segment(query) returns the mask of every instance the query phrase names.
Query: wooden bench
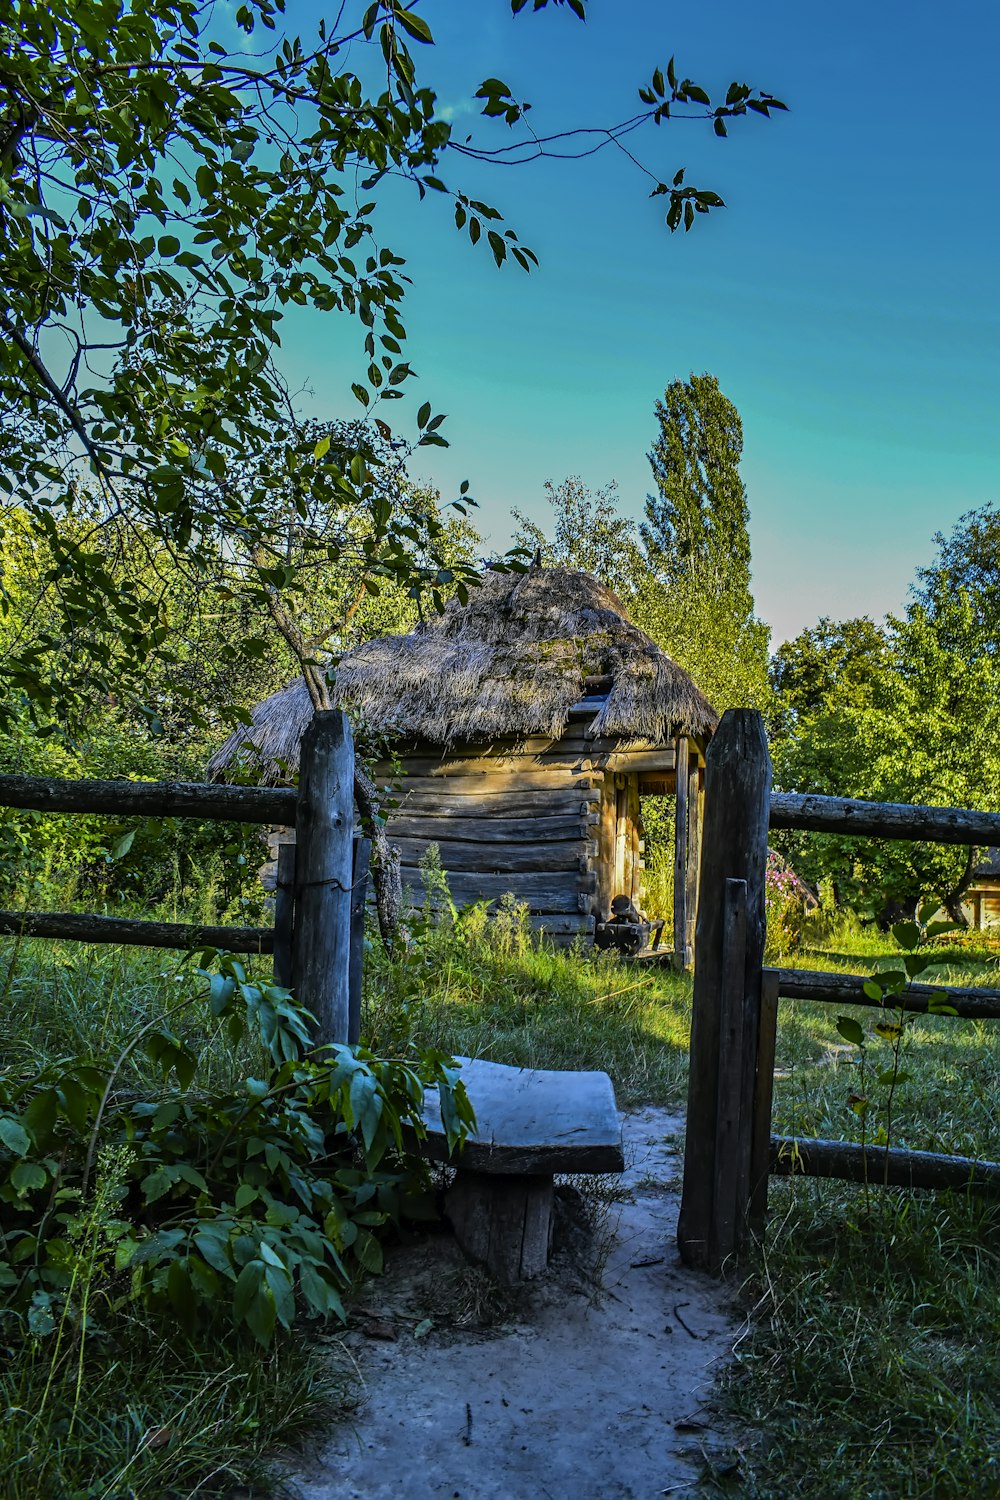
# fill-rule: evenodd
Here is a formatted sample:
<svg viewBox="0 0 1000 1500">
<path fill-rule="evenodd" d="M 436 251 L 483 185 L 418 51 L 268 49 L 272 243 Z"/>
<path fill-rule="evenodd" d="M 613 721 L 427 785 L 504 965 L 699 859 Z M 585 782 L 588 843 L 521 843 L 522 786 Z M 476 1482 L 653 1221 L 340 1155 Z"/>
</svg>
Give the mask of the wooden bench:
<svg viewBox="0 0 1000 1500">
<path fill-rule="evenodd" d="M 446 1215 L 464 1252 L 507 1285 L 538 1275 L 547 1265 L 550 1245 L 554 1174 L 610 1173 L 624 1170 L 619 1119 L 610 1078 L 605 1073 L 521 1069 L 478 1059 L 461 1059 L 463 1080 L 476 1114 L 477 1130 L 453 1156 L 448 1153 L 436 1090 L 427 1090 L 423 1111 L 429 1137 L 421 1148 L 430 1158 L 456 1167 L 456 1175 L 446 1197 Z"/>
</svg>

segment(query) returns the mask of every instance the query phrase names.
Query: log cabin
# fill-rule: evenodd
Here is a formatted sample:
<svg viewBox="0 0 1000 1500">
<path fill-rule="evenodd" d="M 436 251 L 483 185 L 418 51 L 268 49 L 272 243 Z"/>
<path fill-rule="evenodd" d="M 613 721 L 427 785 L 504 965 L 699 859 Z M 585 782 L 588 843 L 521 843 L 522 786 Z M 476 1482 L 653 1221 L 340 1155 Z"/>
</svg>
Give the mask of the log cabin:
<svg viewBox="0 0 1000 1500">
<path fill-rule="evenodd" d="M 352 715 L 362 745 L 376 734 L 392 756 L 375 765 L 375 780 L 387 789 L 394 804 L 386 831 L 400 853 L 404 885 L 419 900 L 424 889 L 428 848 L 435 843 L 456 904 L 497 903 L 508 892 L 528 909 L 530 925 L 560 944 L 590 939 L 619 894 L 642 907 L 643 860 L 642 798 L 667 795 L 675 800 L 674 889 L 674 949 L 678 963 L 690 964 L 696 906 L 704 758 L 718 716 L 691 677 L 628 619 L 619 597 L 590 575 L 566 568 L 536 566 L 523 575 L 489 570 L 464 604 L 453 598 L 440 616 L 424 621 L 408 634 L 373 639 L 344 654 L 331 672 L 334 702 Z M 236 764 L 269 780 L 294 778 L 299 743 L 314 709 L 301 677 L 261 704 L 212 759 L 209 773 L 221 777 Z M 289 831 L 274 831 L 272 845 L 294 837 Z"/>
</svg>

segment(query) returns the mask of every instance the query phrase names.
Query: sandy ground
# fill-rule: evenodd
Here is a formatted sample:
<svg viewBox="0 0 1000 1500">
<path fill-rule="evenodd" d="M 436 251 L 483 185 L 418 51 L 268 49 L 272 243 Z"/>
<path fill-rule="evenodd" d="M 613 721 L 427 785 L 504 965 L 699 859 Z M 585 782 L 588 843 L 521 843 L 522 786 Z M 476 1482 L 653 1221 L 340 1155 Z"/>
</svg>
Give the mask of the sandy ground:
<svg viewBox="0 0 1000 1500">
<path fill-rule="evenodd" d="M 346 1347 L 364 1382 L 365 1398 L 351 1420 L 334 1427 L 295 1461 L 288 1491 L 303 1500 L 642 1500 L 694 1493 L 707 1453 L 724 1470 L 731 1437 L 711 1405 L 712 1382 L 740 1333 L 723 1287 L 680 1266 L 675 1247 L 683 1117 L 647 1108 L 623 1117 L 626 1173 L 597 1183 L 611 1201 L 585 1229 L 591 1198 L 562 1193 L 556 1248 L 549 1272 L 509 1304 L 463 1261 L 453 1242 L 443 1235 L 399 1251 L 373 1290 Z"/>
</svg>

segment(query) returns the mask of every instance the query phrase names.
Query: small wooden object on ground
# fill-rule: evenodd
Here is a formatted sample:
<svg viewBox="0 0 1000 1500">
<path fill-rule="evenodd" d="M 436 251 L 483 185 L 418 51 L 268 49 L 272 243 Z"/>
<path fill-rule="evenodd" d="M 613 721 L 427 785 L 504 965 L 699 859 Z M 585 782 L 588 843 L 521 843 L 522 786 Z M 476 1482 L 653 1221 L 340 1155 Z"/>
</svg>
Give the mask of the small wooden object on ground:
<svg viewBox="0 0 1000 1500">
<path fill-rule="evenodd" d="M 620 1124 L 610 1077 L 602 1072 L 571 1072 L 521 1069 L 483 1060 L 461 1059 L 463 1080 L 477 1117 L 477 1129 L 454 1156 L 449 1154 L 436 1091 L 428 1089 L 423 1110 L 429 1136 L 421 1149 L 431 1158 L 458 1168 L 446 1200 L 446 1213 L 461 1247 L 475 1261 L 484 1265 L 503 1284 L 512 1285 L 542 1273 L 549 1260 L 554 1174 L 612 1173 L 624 1170 Z"/>
</svg>

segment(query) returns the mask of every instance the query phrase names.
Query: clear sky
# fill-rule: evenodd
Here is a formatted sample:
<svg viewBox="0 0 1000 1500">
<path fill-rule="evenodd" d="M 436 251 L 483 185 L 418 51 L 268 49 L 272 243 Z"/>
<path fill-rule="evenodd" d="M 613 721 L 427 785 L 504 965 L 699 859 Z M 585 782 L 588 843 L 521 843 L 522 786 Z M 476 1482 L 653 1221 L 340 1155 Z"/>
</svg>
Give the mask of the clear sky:
<svg viewBox="0 0 1000 1500">
<path fill-rule="evenodd" d="M 507 144 L 507 126 L 479 120 L 471 99 L 482 78 L 496 75 L 534 105 L 530 118 L 537 132 L 624 120 L 639 107 L 635 89 L 675 53 L 679 70 L 716 94 L 736 77 L 786 100 L 790 114 L 735 122 L 728 140 L 715 140 L 705 124 L 646 128 L 629 137 L 629 148 L 666 180 L 683 164 L 691 181 L 718 190 L 729 204 L 686 235 L 666 232 L 663 198 L 648 199 L 649 182 L 613 147 L 585 161 L 543 162 L 511 170 L 445 160 L 447 182 L 497 205 L 542 263 L 529 277 L 513 266 L 498 273 L 487 250 L 456 234 L 446 198 L 419 203 L 410 187 L 393 190 L 381 220 L 384 240 L 407 257 L 409 356 L 421 378 L 412 401 L 387 407 L 386 416 L 403 425 L 417 400 L 448 413 L 449 450 L 420 450 L 412 467 L 451 498 L 466 477 L 481 507 L 476 521 L 494 546 L 508 543 L 512 505 L 544 520 L 543 482 L 576 473 L 594 488 L 617 479 L 625 510 L 639 516 L 648 490 L 654 402 L 670 380 L 709 370 L 742 413 L 756 602 L 779 642 L 823 615 L 882 614 L 903 605 L 915 566 L 933 556 L 932 537 L 969 509 L 1000 497 L 1000 255 L 1000 184 L 996 90 L 1000 11 L 994 1 L 848 0 L 824 8 L 792 1 L 592 0 L 586 26 L 561 7 L 512 19 L 508 0 L 429 0 L 421 6 L 439 45 L 419 49 L 418 63 L 459 126 L 483 144 Z M 355 332 L 314 317 L 290 321 L 283 334 L 287 370 L 317 415 L 353 415 L 359 410 L 345 387 L 361 370 Z M 292 28 L 321 12 L 314 0 L 289 0 Z"/>
</svg>

